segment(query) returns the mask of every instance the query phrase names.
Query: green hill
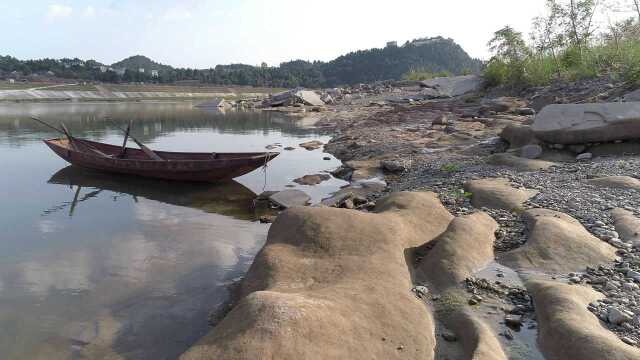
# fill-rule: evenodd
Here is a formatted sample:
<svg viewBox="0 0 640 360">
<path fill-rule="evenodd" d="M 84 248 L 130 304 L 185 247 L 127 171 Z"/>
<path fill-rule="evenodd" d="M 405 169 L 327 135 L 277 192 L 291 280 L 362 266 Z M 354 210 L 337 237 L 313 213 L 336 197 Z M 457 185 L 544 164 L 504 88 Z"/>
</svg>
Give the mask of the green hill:
<svg viewBox="0 0 640 360">
<path fill-rule="evenodd" d="M 132 70 L 136 70 L 142 68 L 148 71 L 150 70 L 169 71 L 174 69 L 170 66 L 161 64 L 156 62 L 145 56 L 139 55 L 135 55 L 122 60 L 111 65 L 114 69 L 123 68 Z"/>
<path fill-rule="evenodd" d="M 381 49 L 363 50 L 347 54 L 327 63 L 322 66 L 322 71 L 328 85 L 363 83 L 371 82 L 380 80 L 399 79 L 406 73 L 412 70 L 425 71 L 434 73 L 447 72 L 456 75 L 467 73 L 478 73 L 483 65 L 480 60 L 471 58 L 460 46 L 451 39 L 447 39 L 441 37 L 417 39 L 402 46 L 391 45 Z"/>
</svg>

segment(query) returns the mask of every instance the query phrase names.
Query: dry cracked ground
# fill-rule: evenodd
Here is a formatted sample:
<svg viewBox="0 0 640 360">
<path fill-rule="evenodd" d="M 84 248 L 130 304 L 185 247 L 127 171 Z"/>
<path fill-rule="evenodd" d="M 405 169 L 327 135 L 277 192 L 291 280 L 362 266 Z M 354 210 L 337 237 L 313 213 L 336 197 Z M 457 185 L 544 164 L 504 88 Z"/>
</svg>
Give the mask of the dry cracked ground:
<svg viewBox="0 0 640 360">
<path fill-rule="evenodd" d="M 457 98 L 388 104 L 371 94 L 371 104 L 339 105 L 320 115 L 320 125 L 335 127 L 336 137 L 324 148 L 344 161 L 345 166 L 334 173 L 353 182 L 325 206 L 291 208 L 280 214 L 270 229 L 268 239 L 238 289 L 238 302 L 216 326 L 184 355 L 182 359 L 396 359 L 640 359 L 640 155 L 639 137 L 625 135 L 638 129 L 607 128 L 595 129 L 608 139 L 572 142 L 540 124 L 548 110 L 530 109 L 537 96 L 529 94 L 520 98 L 493 98 L 487 94 L 473 93 Z M 581 114 L 583 120 L 607 122 L 607 112 L 589 109 Z M 575 103 L 607 99 L 606 95 L 585 91 L 583 95 L 569 98 Z M 551 124 L 562 127 L 564 118 L 576 115 L 562 107 Z M 367 184 L 367 179 L 384 176 L 387 186 Z M 585 130 L 571 122 L 565 132 Z M 630 108 L 633 115 L 640 121 L 640 108 Z M 595 89 L 617 89 L 609 85 Z M 550 89 L 540 89 L 546 97 Z"/>
</svg>

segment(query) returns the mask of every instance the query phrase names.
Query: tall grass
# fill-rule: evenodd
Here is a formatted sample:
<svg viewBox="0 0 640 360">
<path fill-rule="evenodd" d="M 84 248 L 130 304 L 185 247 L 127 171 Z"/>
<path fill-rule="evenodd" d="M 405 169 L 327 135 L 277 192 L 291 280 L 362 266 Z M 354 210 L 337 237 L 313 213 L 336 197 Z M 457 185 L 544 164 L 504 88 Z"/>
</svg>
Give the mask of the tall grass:
<svg viewBox="0 0 640 360">
<path fill-rule="evenodd" d="M 436 73 L 423 69 L 412 69 L 406 73 L 402 76 L 403 80 L 419 81 L 428 80 L 439 77 L 448 77 L 452 75 L 446 71 L 434 72 Z"/>
<path fill-rule="evenodd" d="M 578 49 L 574 47 L 569 47 L 555 54 L 547 53 L 530 54 L 526 59 L 514 63 L 494 58 L 486 66 L 483 73 L 489 86 L 501 86 L 521 87 L 546 85 L 556 80 L 572 81 L 597 77 L 603 75 L 608 75 L 634 86 L 640 86 L 640 39 L 629 39 L 617 41 L 603 41 L 585 49 Z"/>
</svg>

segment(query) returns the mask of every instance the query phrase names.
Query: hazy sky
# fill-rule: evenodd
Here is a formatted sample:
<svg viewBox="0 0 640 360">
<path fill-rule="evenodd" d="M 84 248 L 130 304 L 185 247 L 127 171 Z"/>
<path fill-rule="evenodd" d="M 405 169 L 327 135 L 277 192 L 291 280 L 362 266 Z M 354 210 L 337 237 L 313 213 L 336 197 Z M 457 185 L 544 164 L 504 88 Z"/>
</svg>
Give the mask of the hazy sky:
<svg viewBox="0 0 640 360">
<path fill-rule="evenodd" d="M 532 19 L 543 12 L 544 0 L 384 0 L 320 0 L 316 1 L 294 0 L 186 0 L 180 1 L 142 0 L 81 1 L 77 0 L 26 1 L 0 0 L 0 55 L 11 55 L 19 58 L 66 57 L 92 58 L 109 64 L 131 55 L 143 54 L 157 61 L 175 66 L 206 68 L 220 64 L 237 63 L 258 64 L 264 61 L 272 66 L 290 59 L 329 60 L 353 50 L 384 46 L 387 41 L 396 40 L 400 43 L 419 37 L 442 36 L 452 38 L 474 57 L 485 58 L 489 56 L 486 44 L 494 31 L 507 24 L 527 33 Z"/>
</svg>

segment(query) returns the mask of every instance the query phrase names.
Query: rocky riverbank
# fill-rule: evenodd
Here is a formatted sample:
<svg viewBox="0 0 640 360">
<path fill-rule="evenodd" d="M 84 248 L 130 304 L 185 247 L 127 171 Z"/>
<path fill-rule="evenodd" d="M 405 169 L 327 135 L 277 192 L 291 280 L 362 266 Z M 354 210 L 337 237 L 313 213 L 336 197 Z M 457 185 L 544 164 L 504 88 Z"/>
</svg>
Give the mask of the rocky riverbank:
<svg viewBox="0 0 640 360">
<path fill-rule="evenodd" d="M 530 90 L 515 97 L 482 90 L 478 83 L 465 78 L 427 83 L 378 84 L 348 89 L 332 96 L 333 103 L 317 114 L 317 125 L 336 129 L 334 139 L 324 148 L 346 164 L 333 174 L 352 181 L 352 185 L 316 207 L 294 207 L 282 213 L 272 226 L 266 243 L 240 287 L 239 304 L 205 337 L 182 357 L 186 359 L 247 359 L 258 358 L 303 359 L 394 359 L 636 359 L 640 358 L 640 148 L 640 104 L 620 102 L 633 90 L 601 79 L 592 84 L 566 84 Z M 569 102 L 574 105 L 546 105 Z M 598 105 L 580 105 L 597 101 Z"/>
</svg>

